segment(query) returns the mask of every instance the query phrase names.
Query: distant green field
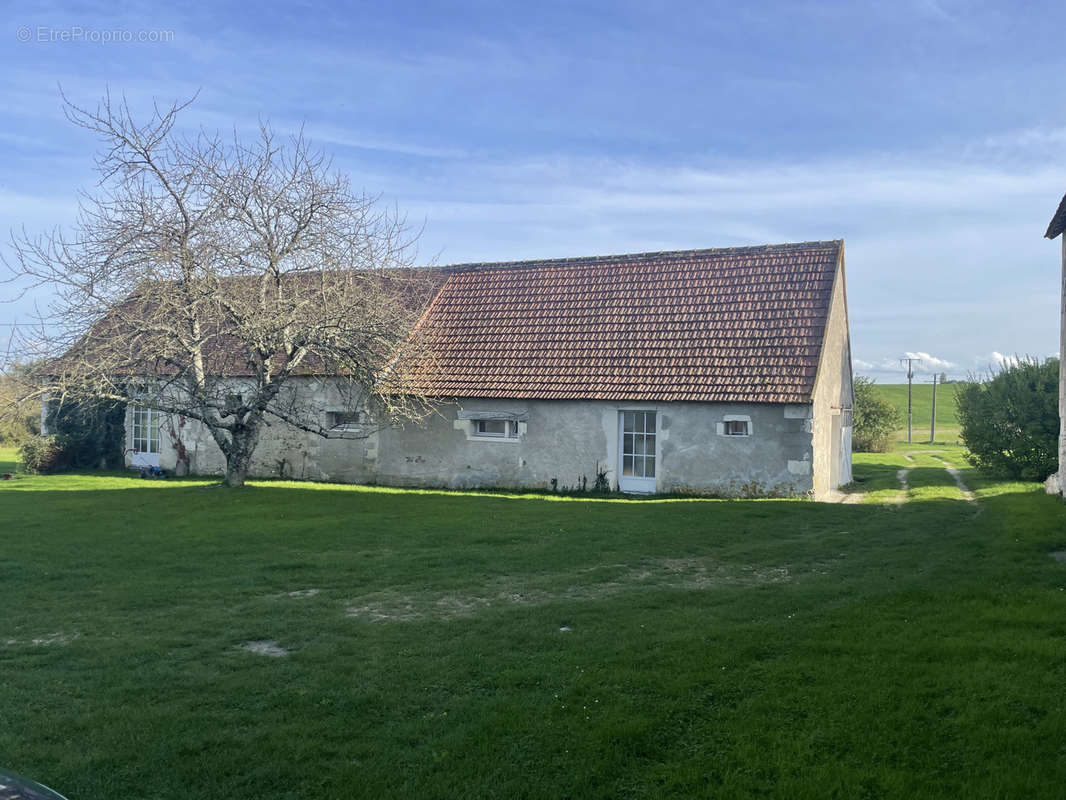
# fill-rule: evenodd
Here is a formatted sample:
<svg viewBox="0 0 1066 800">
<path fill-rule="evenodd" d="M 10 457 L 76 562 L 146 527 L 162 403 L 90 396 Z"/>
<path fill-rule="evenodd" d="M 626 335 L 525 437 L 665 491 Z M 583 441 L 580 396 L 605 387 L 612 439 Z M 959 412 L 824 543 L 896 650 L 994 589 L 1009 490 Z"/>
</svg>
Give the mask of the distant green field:
<svg viewBox="0 0 1066 800">
<path fill-rule="evenodd" d="M 956 417 L 955 390 L 961 384 L 946 384 L 937 386 L 936 401 L 936 415 L 937 441 L 952 441 L 958 437 L 959 425 Z M 914 441 L 928 441 L 929 437 L 932 407 L 932 385 L 928 383 L 914 383 L 913 388 L 913 416 L 912 420 Z M 903 423 L 898 440 L 906 441 L 907 396 L 908 384 L 884 384 L 876 383 L 875 387 L 878 393 L 892 403 L 900 412 Z"/>
<path fill-rule="evenodd" d="M 945 384 L 937 387 L 937 427 L 942 425 L 958 427 L 954 397 L 956 388 L 961 384 Z M 928 383 L 921 384 L 915 383 L 912 392 L 914 425 L 921 423 L 928 427 L 930 421 L 932 404 L 932 385 Z M 908 388 L 906 384 L 877 384 L 875 386 L 879 394 L 889 400 L 901 413 L 905 420 L 907 411 L 907 392 Z"/>
</svg>

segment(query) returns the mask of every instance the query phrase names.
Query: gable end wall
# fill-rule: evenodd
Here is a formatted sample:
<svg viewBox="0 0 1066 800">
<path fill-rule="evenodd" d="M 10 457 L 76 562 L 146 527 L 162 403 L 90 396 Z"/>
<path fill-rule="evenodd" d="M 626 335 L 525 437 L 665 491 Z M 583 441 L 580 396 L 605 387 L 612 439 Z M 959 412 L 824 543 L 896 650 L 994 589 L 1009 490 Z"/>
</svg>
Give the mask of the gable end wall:
<svg viewBox="0 0 1066 800">
<path fill-rule="evenodd" d="M 853 393 L 850 339 L 843 254 L 841 255 L 833 290 L 813 397 L 814 494 L 816 499 L 823 499 L 833 490 L 851 481 L 851 464 L 850 437 L 844 430 L 844 421 L 851 418 L 843 412 L 853 407 Z"/>
</svg>

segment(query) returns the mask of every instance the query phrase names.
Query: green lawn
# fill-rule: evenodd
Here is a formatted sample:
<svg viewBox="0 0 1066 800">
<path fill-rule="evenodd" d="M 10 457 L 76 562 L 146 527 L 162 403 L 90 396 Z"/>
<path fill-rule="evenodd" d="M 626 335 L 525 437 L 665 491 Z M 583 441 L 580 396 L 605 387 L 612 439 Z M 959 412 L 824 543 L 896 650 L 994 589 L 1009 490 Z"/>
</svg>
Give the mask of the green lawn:
<svg viewBox="0 0 1066 800">
<path fill-rule="evenodd" d="M 1066 774 L 1066 566 L 1048 555 L 1066 548 L 1066 508 L 1032 484 L 992 483 L 965 472 L 980 504 L 966 503 L 933 454 L 856 456 L 856 470 L 872 502 L 831 506 L 798 501 L 594 501 L 273 483 L 232 492 L 200 480 L 149 482 L 121 476 L 20 477 L 0 484 L 0 765 L 53 785 L 72 798 L 711 797 L 849 798 L 896 797 L 1060 798 Z M 895 471 L 910 465 L 911 501 L 899 506 L 875 502 L 898 492 Z M 273 657 L 241 649 L 248 642 L 273 642 L 289 654 Z"/>
</svg>

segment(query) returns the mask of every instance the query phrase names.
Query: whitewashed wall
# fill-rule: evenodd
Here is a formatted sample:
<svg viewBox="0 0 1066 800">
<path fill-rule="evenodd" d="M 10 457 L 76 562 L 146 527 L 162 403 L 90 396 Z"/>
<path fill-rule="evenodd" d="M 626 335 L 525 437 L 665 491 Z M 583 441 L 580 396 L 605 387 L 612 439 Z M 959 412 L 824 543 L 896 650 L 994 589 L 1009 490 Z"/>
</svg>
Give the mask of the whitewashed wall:
<svg viewBox="0 0 1066 800">
<path fill-rule="evenodd" d="M 852 370 L 844 268 L 842 261 L 835 280 L 827 322 L 818 374 L 813 395 L 814 492 L 817 499 L 824 498 L 831 490 L 851 481 L 851 432 L 847 425 L 851 415 L 845 411 L 853 406 Z"/>
<path fill-rule="evenodd" d="M 360 439 L 324 439 L 277 423 L 265 429 L 253 458 L 252 476 L 395 485 L 462 488 L 479 487 L 551 488 L 553 479 L 559 488 L 572 488 L 584 481 L 591 487 L 599 470 L 605 472 L 612 487 L 618 486 L 618 415 L 621 410 L 655 410 L 658 415 L 656 492 L 734 495 L 782 495 L 810 493 L 813 488 L 812 409 L 807 405 L 680 403 L 623 404 L 597 401 L 534 401 L 481 399 L 445 404 L 424 421 L 380 430 Z M 160 464 L 169 471 L 178 467 L 179 440 L 183 447 L 192 474 L 221 474 L 225 463 L 207 429 L 192 420 L 164 419 Z M 486 439 L 473 436 L 473 422 L 459 419 L 459 409 L 522 415 L 517 439 Z M 720 424 L 727 415 L 751 418 L 751 436 L 733 437 L 721 435 Z M 317 400 L 328 406 L 330 387 L 308 381 L 306 391 L 321 393 Z"/>
</svg>

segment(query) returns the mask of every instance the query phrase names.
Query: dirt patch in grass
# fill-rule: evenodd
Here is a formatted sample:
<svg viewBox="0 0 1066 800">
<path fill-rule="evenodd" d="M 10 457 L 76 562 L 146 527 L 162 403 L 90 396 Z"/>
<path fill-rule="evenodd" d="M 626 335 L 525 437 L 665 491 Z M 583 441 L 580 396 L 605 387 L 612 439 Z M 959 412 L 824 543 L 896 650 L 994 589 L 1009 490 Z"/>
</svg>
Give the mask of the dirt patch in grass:
<svg viewBox="0 0 1066 800">
<path fill-rule="evenodd" d="M 75 640 L 80 638 L 80 633 L 74 632 L 54 632 L 22 640 L 12 638 L 4 640 L 4 644 L 8 646 L 16 646 L 22 644 L 37 647 L 60 646 L 64 646 L 68 645 Z"/>
<path fill-rule="evenodd" d="M 977 503 L 976 497 L 972 490 L 966 485 L 962 478 L 960 471 L 947 462 L 942 460 L 946 470 L 951 476 L 964 497 L 964 499 L 971 503 Z"/>
<path fill-rule="evenodd" d="M 896 474 L 897 480 L 900 485 L 900 490 L 898 494 L 889 499 L 887 502 L 894 504 L 900 505 L 906 502 L 908 498 L 909 486 L 909 475 L 911 467 L 899 469 Z M 905 456 L 909 462 L 913 460 L 909 456 Z"/>
<path fill-rule="evenodd" d="M 792 578 L 788 567 L 766 567 L 716 563 L 707 559 L 685 558 L 658 558 L 631 564 L 607 564 L 583 569 L 552 587 L 516 584 L 515 580 L 497 579 L 485 585 L 484 590 L 475 594 L 449 593 L 409 593 L 379 592 L 352 599 L 346 611 L 347 616 L 371 622 L 396 622 L 469 617 L 489 608 L 541 605 L 557 601 L 598 601 L 630 592 L 651 589 L 707 590 L 727 586 L 752 586 L 786 582 Z"/>
<path fill-rule="evenodd" d="M 271 657 L 283 657 L 288 655 L 289 651 L 283 647 L 275 640 L 252 640 L 237 646 L 240 649 L 259 655 Z"/>
</svg>

